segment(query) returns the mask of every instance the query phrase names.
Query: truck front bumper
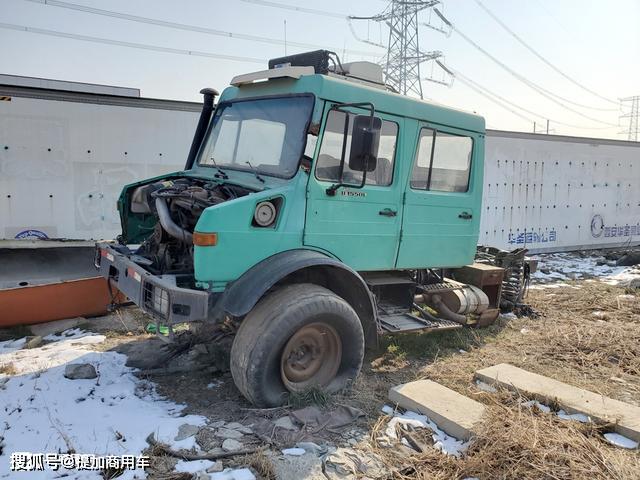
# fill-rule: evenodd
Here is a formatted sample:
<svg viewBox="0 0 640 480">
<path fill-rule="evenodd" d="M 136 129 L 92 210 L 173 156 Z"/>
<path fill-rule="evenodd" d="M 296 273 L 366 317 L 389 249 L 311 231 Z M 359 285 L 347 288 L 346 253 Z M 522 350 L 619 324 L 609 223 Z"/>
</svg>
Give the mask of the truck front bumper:
<svg viewBox="0 0 640 480">
<path fill-rule="evenodd" d="M 95 265 L 102 276 L 145 312 L 152 316 L 159 324 L 168 325 L 179 323 L 207 320 L 213 303 L 215 294 L 204 291 L 179 287 L 173 281 L 152 274 L 131 260 L 124 254 L 118 251 L 109 243 L 96 243 Z"/>
</svg>

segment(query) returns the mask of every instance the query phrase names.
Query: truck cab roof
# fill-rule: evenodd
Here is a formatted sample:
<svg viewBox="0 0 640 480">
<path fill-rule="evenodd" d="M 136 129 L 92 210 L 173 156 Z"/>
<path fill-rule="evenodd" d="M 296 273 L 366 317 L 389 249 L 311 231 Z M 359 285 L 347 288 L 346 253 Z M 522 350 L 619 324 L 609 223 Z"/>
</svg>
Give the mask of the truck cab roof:
<svg viewBox="0 0 640 480">
<path fill-rule="evenodd" d="M 351 103 L 370 102 L 374 104 L 376 111 L 427 122 L 431 124 L 453 126 L 459 129 L 485 134 L 485 119 L 481 116 L 454 109 L 441 105 L 403 95 L 345 77 L 314 73 L 312 67 L 288 67 L 290 75 L 283 71 L 276 76 L 268 72 L 276 72 L 282 69 L 272 69 L 236 77 L 233 81 L 238 85 L 225 88 L 219 102 L 256 97 L 308 93 L 314 94 L 317 98 L 338 103 Z"/>
</svg>

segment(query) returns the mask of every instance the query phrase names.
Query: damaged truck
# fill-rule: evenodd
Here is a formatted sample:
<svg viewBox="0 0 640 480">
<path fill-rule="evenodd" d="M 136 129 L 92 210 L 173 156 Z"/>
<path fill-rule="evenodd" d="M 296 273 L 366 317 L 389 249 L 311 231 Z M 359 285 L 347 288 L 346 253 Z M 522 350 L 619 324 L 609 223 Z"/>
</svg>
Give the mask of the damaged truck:
<svg viewBox="0 0 640 480">
<path fill-rule="evenodd" d="M 286 403 L 289 394 L 316 388 L 332 393 L 348 387 L 360 371 L 366 346 L 375 345 L 379 335 L 464 328 L 487 325 L 498 317 L 502 269 L 473 263 L 478 236 L 482 186 L 485 127 L 484 118 L 394 93 L 385 86 L 380 66 L 366 62 L 342 63 L 333 52 L 318 51 L 270 60 L 268 69 L 235 77 L 214 106 L 215 90 L 203 89 L 204 104 L 184 170 L 124 186 L 118 205 L 123 232 L 117 241 L 96 244 L 96 268 L 115 287 L 154 319 L 158 327 L 200 321 L 201 327 L 230 326 L 234 333 L 229 365 L 237 387 L 247 399 L 262 408 Z"/>
</svg>

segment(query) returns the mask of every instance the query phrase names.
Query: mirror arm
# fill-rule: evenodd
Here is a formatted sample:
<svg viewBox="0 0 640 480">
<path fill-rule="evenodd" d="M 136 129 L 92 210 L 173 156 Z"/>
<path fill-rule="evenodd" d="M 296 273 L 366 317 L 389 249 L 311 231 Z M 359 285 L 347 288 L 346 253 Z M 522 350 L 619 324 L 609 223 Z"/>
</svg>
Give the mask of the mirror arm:
<svg viewBox="0 0 640 480">
<path fill-rule="evenodd" d="M 348 131 L 349 117 L 347 114 L 346 118 L 344 131 L 340 170 L 340 182 L 332 185 L 325 190 L 326 195 L 331 196 L 335 196 L 336 191 L 341 187 L 345 186 L 357 189 L 361 189 L 365 186 L 366 180 L 366 168 L 363 174 L 361 185 L 357 186 L 342 183 L 342 177 L 344 173 L 344 168 L 346 148 L 346 139 Z M 342 103 L 333 105 L 330 110 L 340 110 L 344 108 L 353 107 L 368 108 L 370 112 L 370 127 L 373 128 L 373 121 L 375 113 L 375 108 L 372 102 L 361 102 L 359 103 Z"/>
</svg>

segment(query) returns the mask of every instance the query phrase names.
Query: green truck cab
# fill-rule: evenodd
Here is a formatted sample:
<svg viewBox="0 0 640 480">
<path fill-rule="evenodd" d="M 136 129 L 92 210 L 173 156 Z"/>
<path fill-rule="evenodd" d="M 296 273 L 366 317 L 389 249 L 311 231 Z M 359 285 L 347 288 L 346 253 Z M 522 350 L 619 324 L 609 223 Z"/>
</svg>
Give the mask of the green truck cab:
<svg viewBox="0 0 640 480">
<path fill-rule="evenodd" d="M 462 328 L 462 324 L 484 324 L 498 316 L 499 280 L 490 287 L 468 284 L 477 244 L 482 191 L 485 126 L 484 118 L 387 91 L 377 66 L 363 62 L 342 65 L 330 52 L 320 51 L 272 60 L 268 70 L 235 77 L 213 108 L 214 90 L 203 90 L 205 101 L 185 170 L 125 186 L 118 203 L 123 231 L 117 243 L 98 243 L 95 262 L 101 274 L 162 326 L 195 321 L 213 327 L 228 322 L 238 328 L 231 351 L 231 370 L 238 389 L 257 406 L 273 406 L 285 402 L 289 393 L 317 387 L 333 392 L 347 387 L 356 377 L 362 364 L 365 346 L 374 344 L 379 334 L 423 330 Z"/>
</svg>

